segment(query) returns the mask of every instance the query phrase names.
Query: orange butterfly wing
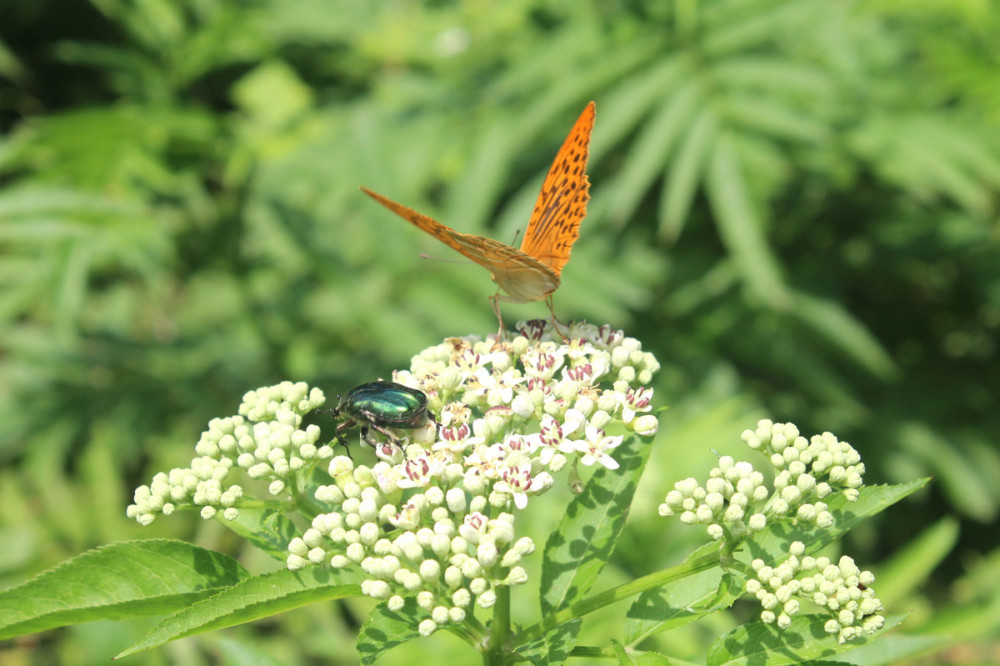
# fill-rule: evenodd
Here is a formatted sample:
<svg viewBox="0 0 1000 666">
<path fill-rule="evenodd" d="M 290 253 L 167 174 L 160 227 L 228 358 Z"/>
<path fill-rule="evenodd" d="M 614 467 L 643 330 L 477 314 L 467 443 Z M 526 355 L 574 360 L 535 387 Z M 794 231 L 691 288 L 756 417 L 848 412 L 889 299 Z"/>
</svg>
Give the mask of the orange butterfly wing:
<svg viewBox="0 0 1000 666">
<path fill-rule="evenodd" d="M 592 101 L 581 114 L 557 155 L 544 181 L 520 249 L 514 248 L 489 238 L 457 232 L 433 219 L 363 187 L 362 191 L 393 212 L 490 271 L 492 279 L 508 294 L 506 300 L 517 302 L 541 300 L 549 295 L 558 287 L 563 266 L 568 262 L 572 246 L 579 235 L 579 226 L 586 213 L 586 205 L 589 198 L 589 183 L 585 171 L 595 114 L 595 105 Z"/>
<path fill-rule="evenodd" d="M 549 267 L 519 250 L 492 239 L 476 235 L 460 233 L 430 218 L 364 187 L 360 187 L 363 192 L 393 212 L 490 271 L 494 281 L 514 300 L 521 301 L 540 300 L 556 289 L 559 283 L 558 276 L 554 275 Z"/>
<path fill-rule="evenodd" d="M 559 151 L 544 181 L 520 249 L 550 267 L 557 278 L 570 257 L 572 246 L 579 236 L 579 226 L 586 214 L 586 207 L 589 200 L 589 181 L 585 171 L 589 152 L 589 144 L 596 113 L 594 102 L 590 102 L 576 122 Z"/>
</svg>

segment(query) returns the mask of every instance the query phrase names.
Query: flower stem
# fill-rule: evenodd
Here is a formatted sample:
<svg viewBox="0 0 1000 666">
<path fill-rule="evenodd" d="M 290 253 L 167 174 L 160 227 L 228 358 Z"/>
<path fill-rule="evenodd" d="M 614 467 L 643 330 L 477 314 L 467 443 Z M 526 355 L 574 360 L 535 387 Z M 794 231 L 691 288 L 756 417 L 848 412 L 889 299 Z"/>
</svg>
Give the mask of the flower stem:
<svg viewBox="0 0 1000 666">
<path fill-rule="evenodd" d="M 494 605 L 493 619 L 490 626 L 489 644 L 483 654 L 483 664 L 490 666 L 499 666 L 511 663 L 510 654 L 507 649 L 508 643 L 511 637 L 510 612 L 510 585 L 499 585 L 495 588 L 497 599 Z"/>
<path fill-rule="evenodd" d="M 711 551 L 701 556 L 672 567 L 662 570 L 584 599 L 561 610 L 519 633 L 515 640 L 515 645 L 522 645 L 539 638 L 548 631 L 565 623 L 616 602 L 628 598 L 645 591 L 657 588 L 667 583 L 684 578 L 720 565 L 720 559 L 718 551 Z"/>
</svg>

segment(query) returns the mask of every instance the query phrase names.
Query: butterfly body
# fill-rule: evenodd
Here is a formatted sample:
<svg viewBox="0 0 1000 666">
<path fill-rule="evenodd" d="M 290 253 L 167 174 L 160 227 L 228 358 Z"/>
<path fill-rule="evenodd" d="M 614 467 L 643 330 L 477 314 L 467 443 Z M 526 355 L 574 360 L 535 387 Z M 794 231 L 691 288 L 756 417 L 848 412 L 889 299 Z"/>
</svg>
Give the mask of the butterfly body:
<svg viewBox="0 0 1000 666">
<path fill-rule="evenodd" d="M 505 294 L 495 294 L 490 300 L 503 328 L 497 300 L 524 302 L 548 299 L 551 310 L 551 295 L 559 286 L 562 269 L 569 260 L 572 247 L 579 235 L 579 226 L 586 213 L 586 206 L 589 199 L 589 181 L 585 172 L 595 114 L 595 106 L 592 101 L 581 114 L 557 155 L 546 177 L 519 249 L 485 237 L 458 232 L 405 206 L 363 187 L 362 191 L 390 210 L 488 270 L 493 280 Z"/>
</svg>

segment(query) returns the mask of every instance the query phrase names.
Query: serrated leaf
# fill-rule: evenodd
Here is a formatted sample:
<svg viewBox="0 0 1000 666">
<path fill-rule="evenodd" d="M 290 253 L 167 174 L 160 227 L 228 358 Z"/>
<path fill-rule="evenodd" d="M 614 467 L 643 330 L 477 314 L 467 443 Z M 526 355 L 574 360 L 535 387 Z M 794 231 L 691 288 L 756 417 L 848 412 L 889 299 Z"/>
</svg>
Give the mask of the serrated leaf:
<svg viewBox="0 0 1000 666">
<path fill-rule="evenodd" d="M 760 558 L 769 563 L 781 562 L 788 557 L 788 546 L 794 541 L 802 541 L 806 546 L 806 553 L 810 554 L 835 541 L 862 522 L 923 487 L 930 480 L 920 479 L 903 484 L 862 487 L 857 502 L 848 502 L 841 492 L 827 499 L 828 509 L 834 516 L 834 525 L 828 529 L 802 523 L 793 526 L 783 522 L 772 522 L 762 531 L 743 543 L 743 547 L 734 554 L 735 558 L 748 563 L 754 558 Z M 735 576 L 739 574 L 734 570 L 730 570 Z"/>
<path fill-rule="evenodd" d="M 66 625 L 97 620 L 113 620 L 170 613 L 189 605 L 250 576 L 240 564 L 228 556 L 178 541 L 155 539 L 116 543 L 93 550 L 73 558 L 23 584 L 0 593 L 0 638 L 7 638 Z"/>
<path fill-rule="evenodd" d="M 622 466 L 617 470 L 600 469 L 593 475 L 581 494 L 571 501 L 558 527 L 547 540 L 542 568 L 540 603 L 543 617 L 563 608 L 586 594 L 610 556 L 627 517 L 637 483 L 648 458 L 652 439 L 627 436 L 616 452 L 621 452 Z"/>
<path fill-rule="evenodd" d="M 247 579 L 181 611 L 164 620 L 140 642 L 119 654 L 118 658 L 165 644 L 170 641 L 267 617 L 316 602 L 361 595 L 360 582 L 363 577 L 359 572 L 321 567 L 310 567 L 299 571 L 281 570 Z"/>
<path fill-rule="evenodd" d="M 414 598 L 408 598 L 400 611 L 390 611 L 384 603 L 374 609 L 362 627 L 358 639 L 357 648 L 360 655 L 362 664 L 374 664 L 377 658 L 393 647 L 420 636 L 418 629 L 417 606 Z"/>
<path fill-rule="evenodd" d="M 631 650 L 627 650 L 623 644 L 616 640 L 612 640 L 612 645 L 617 662 L 621 666 L 668 666 L 673 665 L 677 666 L 682 662 L 677 662 L 657 653 L 651 652 L 642 652 Z"/>
<path fill-rule="evenodd" d="M 691 622 L 719 609 L 729 607 L 739 594 L 732 594 L 725 582 L 724 573 L 721 566 L 694 574 L 640 594 L 627 611 L 624 627 L 624 640 L 627 645 L 634 646 L 654 634 Z"/>
<path fill-rule="evenodd" d="M 241 508 L 236 519 L 229 521 L 221 521 L 224 525 L 252 543 L 272 557 L 281 562 L 285 561 L 288 554 L 287 547 L 292 538 L 300 532 L 292 521 L 279 511 L 275 509 L 251 509 Z"/>
<path fill-rule="evenodd" d="M 900 623 L 905 616 L 887 618 L 883 629 L 872 635 L 866 635 L 843 644 L 839 644 L 837 634 L 827 633 L 824 628 L 828 616 L 794 616 L 788 629 L 779 629 L 774 625 L 761 622 L 747 623 L 719 638 L 709 650 L 706 662 L 708 666 L 734 666 L 742 664 L 766 664 L 773 666 L 784 664 L 801 664 L 806 661 L 830 657 L 868 643 Z"/>
<path fill-rule="evenodd" d="M 582 623 L 581 618 L 577 618 L 549 630 L 541 637 L 516 648 L 515 653 L 533 664 L 546 665 L 563 663 L 569 655 L 575 645 Z"/>
</svg>

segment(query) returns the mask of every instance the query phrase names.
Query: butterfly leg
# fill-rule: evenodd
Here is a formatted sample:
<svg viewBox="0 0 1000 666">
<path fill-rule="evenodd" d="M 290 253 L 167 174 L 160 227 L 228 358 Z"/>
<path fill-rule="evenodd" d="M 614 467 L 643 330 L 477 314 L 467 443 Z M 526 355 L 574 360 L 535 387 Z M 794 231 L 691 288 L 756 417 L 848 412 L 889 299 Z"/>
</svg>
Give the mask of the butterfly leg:
<svg viewBox="0 0 1000 666">
<path fill-rule="evenodd" d="M 558 327 L 560 323 L 554 311 L 553 298 L 551 294 L 546 298 L 546 302 L 550 310 L 554 330 L 558 333 L 564 342 L 568 341 L 569 337 Z"/>
<path fill-rule="evenodd" d="M 490 301 L 492 309 L 498 320 L 499 325 L 497 337 L 497 343 L 504 338 L 504 328 L 501 311 L 500 310 L 499 302 L 501 295 L 499 289 L 497 293 L 490 297 Z"/>
</svg>

